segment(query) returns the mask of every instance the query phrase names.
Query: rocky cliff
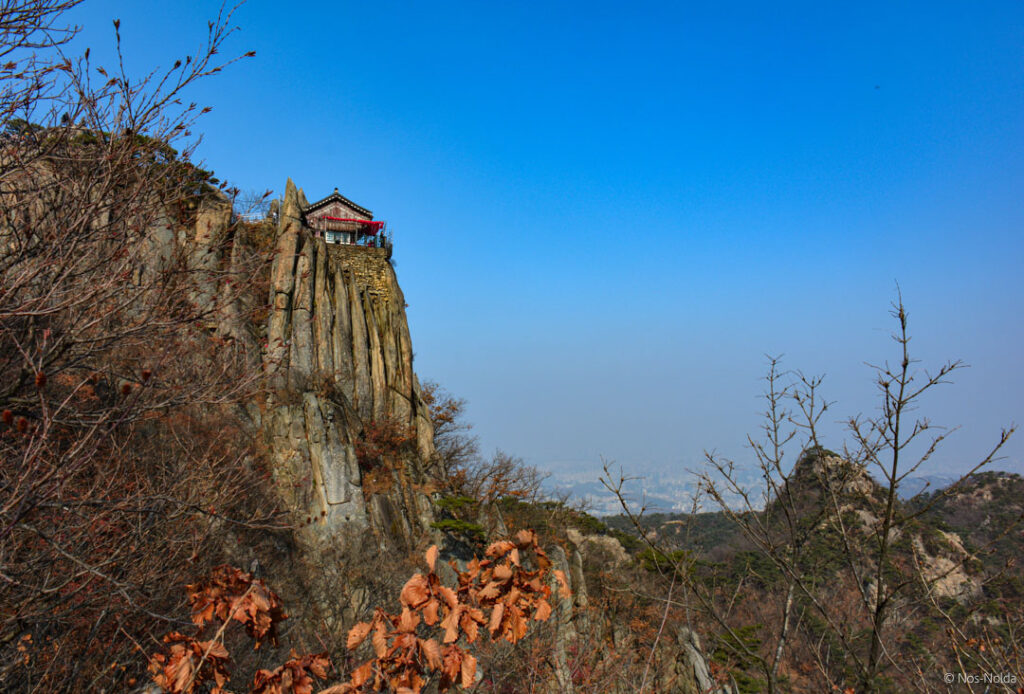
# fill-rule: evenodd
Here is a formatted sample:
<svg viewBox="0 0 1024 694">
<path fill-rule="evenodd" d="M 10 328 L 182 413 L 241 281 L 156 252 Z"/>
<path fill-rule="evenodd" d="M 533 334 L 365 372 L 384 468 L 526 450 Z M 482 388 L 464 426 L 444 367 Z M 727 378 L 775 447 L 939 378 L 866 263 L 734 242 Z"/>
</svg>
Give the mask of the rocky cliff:
<svg viewBox="0 0 1024 694">
<path fill-rule="evenodd" d="M 428 490 L 434 452 L 432 428 L 413 368 L 413 355 L 403 295 L 384 249 L 327 244 L 302 225 L 302 208 L 308 203 L 289 178 L 279 210 L 270 282 L 271 304 L 263 362 L 271 386 L 263 426 L 269 442 L 275 476 L 288 504 L 306 518 L 313 535 L 327 536 L 346 524 L 371 527 L 383 543 L 408 543 L 433 520 Z M 394 447 L 373 470 L 359 463 L 360 442 L 384 430 L 404 445 Z"/>
<path fill-rule="evenodd" d="M 439 570 L 449 585 L 456 583 L 450 560 L 463 569 L 466 557 L 450 548 L 443 533 L 433 530 L 432 484 L 444 476 L 434 451 L 433 430 L 415 373 L 404 298 L 385 249 L 328 244 L 303 225 L 303 210 L 309 203 L 290 179 L 277 210 L 269 275 L 270 306 L 261 356 L 267 388 L 264 405 L 251 411 L 267 443 L 270 466 L 283 501 L 304 526 L 297 537 L 307 545 L 300 553 L 314 570 L 308 573 L 268 562 L 279 583 L 295 593 L 290 600 L 305 621 L 331 625 L 339 639 L 366 608 L 374 581 L 387 583 L 389 577 L 348 575 L 332 583 L 330 563 L 359 553 L 356 547 L 369 532 L 376 538 L 389 573 L 400 555 L 391 550 L 412 548 L 429 536 L 444 548 Z M 611 628 L 590 606 L 583 558 L 621 568 L 630 562 L 627 553 L 613 538 L 570 531 L 565 547 L 552 543 L 547 550 L 566 579 L 572 595 L 557 598 L 549 630 L 553 678 L 546 691 L 577 692 L 573 662 L 582 643 L 601 642 L 613 631 L 618 646 L 627 650 L 639 648 L 626 629 Z M 696 638 L 685 630 L 665 638 L 656 655 L 659 691 L 685 693 L 716 690 Z M 213 272 L 219 267 L 234 267 L 235 244 L 223 243 L 230 227 L 230 208 L 215 200 L 197 208 L 194 229 L 177 241 L 197 266 Z M 248 351 L 252 337 L 243 329 L 237 302 L 224 301 L 214 282 L 196 283 L 192 299 L 211 310 L 207 328 L 225 339 L 241 340 Z M 486 509 L 493 514 L 498 535 L 509 534 L 497 509 Z M 357 551 L 345 554 L 349 538 Z"/>
</svg>

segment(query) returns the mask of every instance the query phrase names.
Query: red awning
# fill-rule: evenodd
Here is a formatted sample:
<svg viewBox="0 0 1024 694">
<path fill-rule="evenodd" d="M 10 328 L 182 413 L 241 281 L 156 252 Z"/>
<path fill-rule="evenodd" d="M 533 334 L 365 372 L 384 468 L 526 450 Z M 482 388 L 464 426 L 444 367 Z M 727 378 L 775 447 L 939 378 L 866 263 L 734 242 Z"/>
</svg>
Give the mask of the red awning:
<svg viewBox="0 0 1024 694">
<path fill-rule="evenodd" d="M 317 218 L 321 220 L 333 221 L 357 223 L 363 226 L 369 227 L 369 234 L 374 235 L 382 229 L 385 223 L 384 221 L 377 221 L 354 218 L 341 218 L 329 216 L 321 216 Z"/>
</svg>

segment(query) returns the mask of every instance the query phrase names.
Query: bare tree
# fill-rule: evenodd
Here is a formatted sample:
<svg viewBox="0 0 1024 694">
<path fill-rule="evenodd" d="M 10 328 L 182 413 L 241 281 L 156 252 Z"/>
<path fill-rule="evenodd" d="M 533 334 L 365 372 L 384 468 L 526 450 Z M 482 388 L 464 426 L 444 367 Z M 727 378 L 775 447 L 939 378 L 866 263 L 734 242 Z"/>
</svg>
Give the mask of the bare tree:
<svg viewBox="0 0 1024 694">
<path fill-rule="evenodd" d="M 261 378 L 250 348 L 219 330 L 225 307 L 250 288 L 261 259 L 237 252 L 238 236 L 210 221 L 229 209 L 212 176 L 189 161 L 191 128 L 203 109 L 186 101 L 187 88 L 231 63 L 218 58 L 231 31 L 229 10 L 208 25 L 207 44 L 198 52 L 137 80 L 127 73 L 121 58 L 119 22 L 114 22 L 119 61 L 114 70 L 92 65 L 87 54 L 72 60 L 64 52 L 75 29 L 63 27 L 64 12 L 77 3 L 54 0 L 25 0 L 0 6 L 0 54 L 8 61 L 0 75 L 0 343 L 0 617 L 0 687 L 6 691 L 85 691 L 125 687 L 146 663 L 134 647 L 178 622 L 172 615 L 180 585 L 217 559 L 228 537 L 238 538 L 257 528 L 281 528 L 281 520 L 259 489 L 265 486 L 258 440 L 254 439 L 238 405 L 252 395 Z"/>
<path fill-rule="evenodd" d="M 849 442 L 839 455 L 823 448 L 818 425 L 831 405 L 820 397 L 821 379 L 783 371 L 777 358 L 769 359 L 762 436 L 747 439 L 760 475 L 760 488 L 750 489 L 742 481 L 735 462 L 708 452 L 700 486 L 741 534 L 739 549 L 757 558 L 735 582 L 698 568 L 692 554 L 676 552 L 644 531 L 642 520 L 625 499 L 622 482 L 605 481 L 654 553 L 684 581 L 678 607 L 694 605 L 719 635 L 719 643 L 762 678 L 764 689 L 770 692 L 793 690 L 794 663 L 813 668 L 801 675 L 810 688 L 873 692 L 914 688 L 930 692 L 944 688 L 935 659 L 930 678 L 902 652 L 903 640 L 913 620 L 944 618 L 932 588 L 975 558 L 965 551 L 947 561 L 941 571 L 924 569 L 921 562 L 920 521 L 943 495 L 954 494 L 973 474 L 992 463 L 1015 429 L 1004 429 L 991 449 L 979 457 L 970 469 L 940 495 L 910 508 L 897 497 L 900 484 L 928 463 L 949 432 L 913 415 L 925 397 L 964 364 L 948 361 L 933 372 L 919 370 L 910 352 L 906 310 L 899 299 L 891 312 L 899 327 L 893 336 L 898 349 L 898 362 L 873 366 L 881 402 L 877 416 L 848 419 Z M 740 627 L 753 621 L 762 623 L 757 640 L 745 639 Z M 796 465 L 788 467 L 794 451 L 800 451 Z M 961 643 L 970 639 L 960 630 Z"/>
<path fill-rule="evenodd" d="M 479 456 L 479 444 L 477 438 L 469 433 L 473 426 L 465 421 L 465 399 L 454 396 L 437 383 L 429 381 L 422 384 L 422 396 L 429 409 L 431 420 L 434 430 L 434 444 L 442 468 L 445 472 L 454 471 L 465 467 Z"/>
</svg>

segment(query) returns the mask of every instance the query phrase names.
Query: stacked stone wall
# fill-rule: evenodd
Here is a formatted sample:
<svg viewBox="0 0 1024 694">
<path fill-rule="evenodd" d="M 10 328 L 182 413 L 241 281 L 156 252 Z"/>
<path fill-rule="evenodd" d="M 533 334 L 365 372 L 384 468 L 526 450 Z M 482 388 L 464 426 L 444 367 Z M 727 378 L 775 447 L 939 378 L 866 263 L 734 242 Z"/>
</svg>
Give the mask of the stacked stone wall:
<svg viewBox="0 0 1024 694">
<path fill-rule="evenodd" d="M 391 269 L 387 259 L 387 250 L 383 248 L 370 248 L 356 245 L 338 244 L 325 244 L 330 258 L 341 270 L 347 279 L 351 279 L 356 286 L 379 296 L 390 298 L 390 289 L 392 285 L 389 275 Z"/>
</svg>

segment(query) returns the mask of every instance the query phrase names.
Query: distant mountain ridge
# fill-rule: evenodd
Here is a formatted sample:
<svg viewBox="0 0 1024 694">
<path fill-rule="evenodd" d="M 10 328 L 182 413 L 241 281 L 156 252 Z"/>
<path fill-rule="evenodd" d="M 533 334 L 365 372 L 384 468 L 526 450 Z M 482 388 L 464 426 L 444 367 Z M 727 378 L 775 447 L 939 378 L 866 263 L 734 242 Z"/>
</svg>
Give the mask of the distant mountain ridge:
<svg viewBox="0 0 1024 694">
<path fill-rule="evenodd" d="M 1014 472 L 993 470 L 971 474 L 951 490 L 959 478 L 942 475 L 931 475 L 909 478 L 900 484 L 898 496 L 902 513 L 910 514 L 928 507 L 919 520 L 919 545 L 950 550 L 958 554 L 989 554 L 996 558 L 981 562 L 991 569 L 1007 558 L 1024 556 L 1024 478 Z M 838 483 L 843 487 L 839 494 L 845 511 L 854 513 L 867 530 L 884 498 L 884 488 L 862 468 L 858 468 L 825 450 L 824 456 L 802 456 L 786 481 L 785 492 L 799 498 L 797 508 L 809 515 L 820 499 L 823 484 Z M 643 530 L 650 538 L 667 542 L 678 548 L 718 557 L 746 546 L 741 532 L 722 510 L 696 513 L 660 512 L 646 514 L 642 519 Z M 621 515 L 610 515 L 601 519 L 611 528 L 635 535 L 637 531 L 629 519 Z M 771 513 L 775 499 L 759 514 Z M 1017 529 L 1005 532 L 1015 524 Z"/>
<path fill-rule="evenodd" d="M 924 475 L 926 476 L 911 477 L 904 480 L 900 485 L 898 489 L 898 493 L 900 498 L 905 500 L 910 499 L 924 492 L 932 493 L 944 489 L 955 482 L 959 477 L 944 475 Z"/>
</svg>

